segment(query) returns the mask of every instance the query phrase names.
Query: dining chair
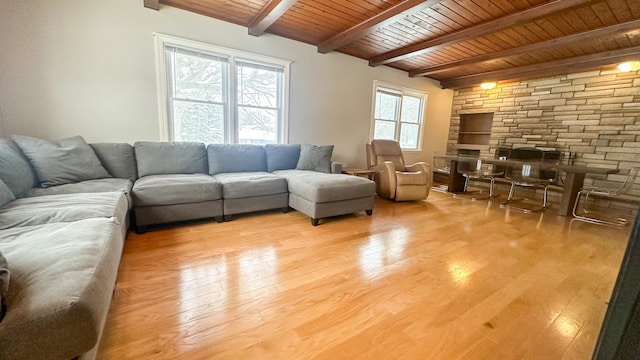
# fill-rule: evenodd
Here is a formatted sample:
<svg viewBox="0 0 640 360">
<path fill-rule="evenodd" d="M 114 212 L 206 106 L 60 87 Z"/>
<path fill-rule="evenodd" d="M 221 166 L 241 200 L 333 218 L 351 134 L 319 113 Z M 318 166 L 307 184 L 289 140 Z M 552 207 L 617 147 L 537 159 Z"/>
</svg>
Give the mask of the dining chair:
<svg viewBox="0 0 640 360">
<path fill-rule="evenodd" d="M 502 172 L 494 172 L 492 164 L 483 163 L 482 160 L 474 156 L 460 156 L 459 154 L 456 169 L 465 179 L 463 191 L 454 193 L 454 197 L 468 197 L 474 200 L 488 199 L 496 196 L 494 192 L 495 177 L 504 175 Z M 469 191 L 469 183 L 474 180 L 489 180 L 489 190 L 488 194 L 480 190 Z"/>
<path fill-rule="evenodd" d="M 574 218 L 581 221 L 598 224 L 621 226 L 627 225 L 628 221 L 626 218 L 611 213 L 610 209 L 607 210 L 607 214 L 598 214 L 588 209 L 589 201 L 589 197 L 610 200 L 620 200 L 625 197 L 633 185 L 640 169 L 640 167 L 633 167 L 629 172 L 624 182 L 617 188 L 612 189 L 600 188 L 584 188 L 577 193 L 572 213 Z M 583 196 L 582 207 L 582 213 L 578 214 L 577 210 Z"/>
<path fill-rule="evenodd" d="M 559 163 L 555 160 L 524 160 L 517 164 L 509 166 L 505 174 L 505 178 L 509 180 L 511 184 L 508 196 L 506 201 L 500 204 L 500 208 L 508 206 L 513 209 L 522 211 L 527 213 L 541 211 L 548 207 L 548 189 L 550 185 L 554 183 L 557 178 L 557 171 L 549 168 L 554 164 Z M 515 198 L 516 187 L 522 187 L 529 188 L 534 190 L 539 189 L 543 189 L 543 195 L 542 204 L 537 207 L 528 207 L 520 204 L 525 204 L 532 201 L 527 198 Z"/>
</svg>

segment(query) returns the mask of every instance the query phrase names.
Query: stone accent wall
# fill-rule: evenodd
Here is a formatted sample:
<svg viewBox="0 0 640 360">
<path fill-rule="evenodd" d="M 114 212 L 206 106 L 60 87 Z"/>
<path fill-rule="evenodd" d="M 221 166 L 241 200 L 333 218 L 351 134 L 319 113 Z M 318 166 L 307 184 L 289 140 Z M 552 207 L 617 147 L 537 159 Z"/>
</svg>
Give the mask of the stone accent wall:
<svg viewBox="0 0 640 360">
<path fill-rule="evenodd" d="M 573 164 L 622 169 L 619 174 L 602 177 L 587 175 L 584 186 L 619 186 L 631 167 L 640 166 L 640 71 L 625 73 L 616 70 L 575 73 L 547 78 L 501 84 L 491 90 L 484 90 L 478 87 L 460 89 L 454 92 L 451 122 L 447 152 L 455 154 L 461 113 L 494 112 L 490 147 L 480 152 L 485 156 L 493 156 L 497 146 L 516 147 L 536 147 L 544 149 L 557 149 L 565 152 L 565 157 L 570 152 L 576 156 Z M 640 185 L 635 185 L 630 193 L 640 197 Z"/>
</svg>

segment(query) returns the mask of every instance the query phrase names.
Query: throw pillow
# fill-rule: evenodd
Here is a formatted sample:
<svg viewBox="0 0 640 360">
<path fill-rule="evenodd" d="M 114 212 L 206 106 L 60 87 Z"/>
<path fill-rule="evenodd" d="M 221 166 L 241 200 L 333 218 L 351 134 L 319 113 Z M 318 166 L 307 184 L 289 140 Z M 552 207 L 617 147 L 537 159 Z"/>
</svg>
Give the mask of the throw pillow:
<svg viewBox="0 0 640 360">
<path fill-rule="evenodd" d="M 10 273 L 8 268 L 7 261 L 0 251 L 0 322 L 2 321 L 7 310 L 5 301 L 8 291 L 10 277 Z"/>
<path fill-rule="evenodd" d="M 13 139 L 30 161 L 35 171 L 41 186 L 45 188 L 53 186 L 93 179 L 107 178 L 112 177 L 104 168 L 93 150 L 81 136 L 77 136 L 53 142 L 26 136 L 12 135 Z"/>
<path fill-rule="evenodd" d="M 330 145 L 320 146 L 303 144 L 301 147 L 300 156 L 296 168 L 300 170 L 310 170 L 327 173 L 331 173 L 331 157 L 334 146 Z"/>
<path fill-rule="evenodd" d="M 10 139 L 0 139 L 0 178 L 11 191 L 14 195 L 19 197 L 26 192 L 33 188 L 38 186 L 38 182 L 37 177 L 29 161 L 15 142 Z"/>
<path fill-rule="evenodd" d="M 0 207 L 4 206 L 5 204 L 15 200 L 15 196 L 12 192 L 2 180 L 0 180 Z"/>
<path fill-rule="evenodd" d="M 286 170 L 295 169 L 299 160 L 301 148 L 301 144 L 266 144 L 264 147 L 266 155 L 267 171 L 272 172 L 278 170 Z"/>
</svg>

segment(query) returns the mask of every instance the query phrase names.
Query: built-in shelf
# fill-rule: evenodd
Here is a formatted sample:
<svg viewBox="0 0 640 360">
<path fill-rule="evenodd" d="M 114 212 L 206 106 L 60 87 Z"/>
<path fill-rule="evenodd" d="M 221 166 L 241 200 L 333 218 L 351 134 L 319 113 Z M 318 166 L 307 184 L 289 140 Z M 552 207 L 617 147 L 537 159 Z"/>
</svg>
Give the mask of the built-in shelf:
<svg viewBox="0 0 640 360">
<path fill-rule="evenodd" d="M 460 124 L 458 136 L 458 148 L 463 145 L 485 145 L 482 149 L 489 145 L 491 136 L 491 130 L 493 118 L 493 113 L 476 113 L 472 114 L 460 114 Z"/>
</svg>

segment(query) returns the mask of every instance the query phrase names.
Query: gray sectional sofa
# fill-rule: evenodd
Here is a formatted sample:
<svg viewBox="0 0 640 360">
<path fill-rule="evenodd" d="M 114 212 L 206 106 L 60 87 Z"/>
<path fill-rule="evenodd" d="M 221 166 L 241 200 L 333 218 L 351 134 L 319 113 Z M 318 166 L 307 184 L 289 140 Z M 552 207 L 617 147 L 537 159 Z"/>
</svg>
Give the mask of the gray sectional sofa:
<svg viewBox="0 0 640 360">
<path fill-rule="evenodd" d="M 362 211 L 371 215 L 376 185 L 367 179 L 340 174 L 340 164 L 331 163 L 331 148 L 306 145 L 229 145 L 176 142 L 140 142 L 133 144 L 86 144 L 80 136 L 55 142 L 14 135 L 13 139 L 0 139 L 0 260 L 4 254 L 8 270 L 0 267 L 0 299 L 6 306 L 6 313 L 0 316 L 0 359 L 91 359 L 95 357 L 114 288 L 125 238 L 131 218 L 140 232 L 150 225 L 211 217 L 219 221 L 228 220 L 236 214 L 272 209 L 297 210 L 309 216 L 314 226 L 322 218 Z"/>
</svg>

